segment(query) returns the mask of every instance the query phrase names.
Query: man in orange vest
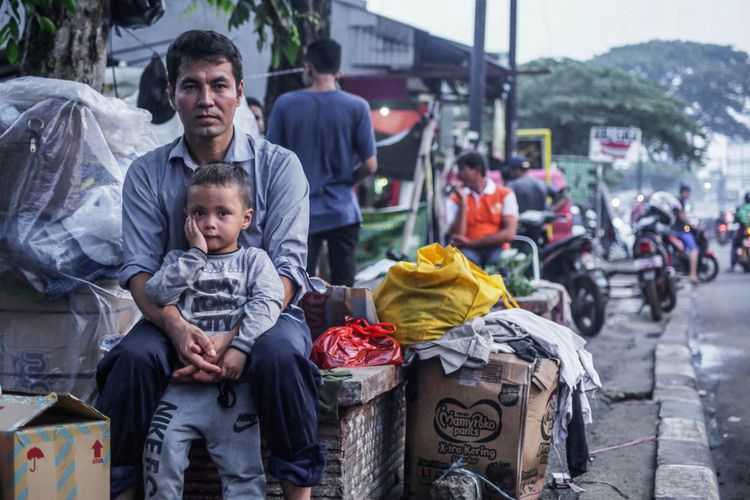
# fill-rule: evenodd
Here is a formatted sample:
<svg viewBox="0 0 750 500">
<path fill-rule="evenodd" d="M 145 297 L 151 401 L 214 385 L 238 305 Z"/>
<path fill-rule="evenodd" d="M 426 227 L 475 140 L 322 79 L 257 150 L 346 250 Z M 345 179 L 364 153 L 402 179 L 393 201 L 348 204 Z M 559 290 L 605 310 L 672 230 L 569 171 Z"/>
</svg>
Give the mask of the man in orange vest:
<svg viewBox="0 0 750 500">
<path fill-rule="evenodd" d="M 473 151 L 462 154 L 456 161 L 458 168 L 458 181 L 453 183 L 453 191 L 446 203 L 446 212 L 450 236 L 454 245 L 460 248 L 466 257 L 480 267 L 497 264 L 504 243 L 510 242 L 515 237 L 518 215 L 518 206 L 515 194 L 509 188 L 497 185 L 493 180 L 487 177 L 487 168 L 484 158 L 478 153 Z"/>
</svg>

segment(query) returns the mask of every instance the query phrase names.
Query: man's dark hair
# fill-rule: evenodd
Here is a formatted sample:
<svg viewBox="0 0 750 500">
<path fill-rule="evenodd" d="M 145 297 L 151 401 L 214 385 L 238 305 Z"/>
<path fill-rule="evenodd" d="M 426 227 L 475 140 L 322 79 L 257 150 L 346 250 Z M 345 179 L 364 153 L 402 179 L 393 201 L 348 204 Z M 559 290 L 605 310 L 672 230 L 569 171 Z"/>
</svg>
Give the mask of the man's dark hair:
<svg viewBox="0 0 750 500">
<path fill-rule="evenodd" d="M 329 38 L 323 38 L 314 41 L 307 46 L 305 57 L 305 61 L 309 63 L 314 68 L 317 73 L 324 74 L 335 74 L 339 71 L 341 62 L 341 45 L 334 40 Z"/>
<path fill-rule="evenodd" d="M 482 175 L 486 175 L 487 169 L 485 160 L 483 156 L 479 153 L 475 151 L 470 151 L 460 155 L 456 160 L 456 164 L 458 165 L 459 169 L 463 167 L 468 167 L 473 169 L 477 169 L 481 170 Z"/>
<path fill-rule="evenodd" d="M 225 61 L 231 64 L 234 78 L 238 87 L 243 78 L 242 57 L 240 51 L 232 41 L 225 36 L 213 31 L 191 30 L 183 33 L 169 46 L 166 58 L 167 63 L 168 81 L 175 88 L 180 66 L 184 63 L 193 60 L 202 60 L 217 64 Z"/>
<path fill-rule="evenodd" d="M 265 112 L 262 104 L 257 98 L 249 96 L 248 97 L 247 95 L 246 100 L 248 107 L 252 106 L 256 106 L 260 108 L 261 112 Z"/>
<path fill-rule="evenodd" d="M 217 162 L 200 167 L 192 174 L 188 188 L 195 186 L 215 185 L 220 186 L 234 186 L 238 189 L 243 208 L 251 207 L 252 188 L 251 182 L 248 174 L 239 165 Z"/>
</svg>

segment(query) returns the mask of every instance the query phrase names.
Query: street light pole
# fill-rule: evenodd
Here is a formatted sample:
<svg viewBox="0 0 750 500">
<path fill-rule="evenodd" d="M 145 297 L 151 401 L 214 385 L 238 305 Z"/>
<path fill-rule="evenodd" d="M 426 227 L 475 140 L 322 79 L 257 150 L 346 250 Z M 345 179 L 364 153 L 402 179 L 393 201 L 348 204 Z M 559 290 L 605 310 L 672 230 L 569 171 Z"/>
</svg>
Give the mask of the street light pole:
<svg viewBox="0 0 750 500">
<path fill-rule="evenodd" d="M 480 142 L 481 138 L 482 114 L 483 104 L 485 97 L 485 91 L 486 69 L 484 44 L 485 34 L 486 0 L 475 0 L 475 14 L 474 43 L 471 62 L 470 87 L 470 93 L 469 97 L 470 105 L 470 139 L 475 149 Z"/>
<path fill-rule="evenodd" d="M 510 0 L 510 19 L 509 56 L 509 67 L 511 74 L 509 79 L 510 85 L 507 100 L 505 122 L 505 142 L 504 153 L 507 160 L 513 153 L 515 149 L 515 140 L 517 121 L 516 117 L 517 111 L 517 80 L 516 49 L 517 27 L 517 0 Z"/>
</svg>

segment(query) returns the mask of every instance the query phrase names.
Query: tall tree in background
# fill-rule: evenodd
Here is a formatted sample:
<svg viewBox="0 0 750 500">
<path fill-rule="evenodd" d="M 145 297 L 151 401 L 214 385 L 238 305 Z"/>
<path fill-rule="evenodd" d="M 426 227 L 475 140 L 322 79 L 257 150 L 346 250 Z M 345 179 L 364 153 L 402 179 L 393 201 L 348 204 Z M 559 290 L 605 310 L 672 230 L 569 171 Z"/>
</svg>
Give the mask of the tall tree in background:
<svg viewBox="0 0 750 500">
<path fill-rule="evenodd" d="M 647 79 L 664 87 L 670 95 L 676 96 L 686 103 L 702 124 L 714 132 L 746 140 L 750 139 L 750 127 L 738 115 L 750 113 L 750 59 L 747 53 L 724 46 L 691 42 L 654 40 L 649 42 L 615 48 L 590 60 L 597 66 L 619 68 L 639 77 Z"/>
<path fill-rule="evenodd" d="M 694 146 L 705 143 L 705 132 L 685 110 L 685 104 L 667 95 L 662 87 L 619 70 L 594 66 L 586 63 L 570 60 L 540 59 L 521 66 L 523 71 L 546 69 L 550 73 L 531 76 L 522 76 L 519 80 L 519 125 L 523 128 L 552 128 L 553 150 L 556 154 L 588 155 L 589 132 L 592 126 L 635 126 L 641 128 L 645 145 L 652 154 L 686 162 L 702 162 L 705 148 Z"/>
<path fill-rule="evenodd" d="M 3 0 L 0 4 L 0 48 L 4 45 L 7 59 L 12 63 L 20 60 L 19 70 L 21 74 L 79 81 L 88 84 L 97 90 L 102 90 L 110 21 L 109 2 L 119 0 Z M 213 5 L 230 14 L 228 24 L 230 29 L 240 27 L 252 20 L 252 30 L 258 35 L 258 47 L 262 49 L 271 33 L 272 67 L 282 65 L 293 67 L 304 44 L 328 33 L 331 0 L 205 0 L 209 5 Z M 318 22 L 318 18 L 325 19 L 325 23 Z"/>
<path fill-rule="evenodd" d="M 107 38 L 110 26 L 108 0 L 3 0 L 1 19 L 4 23 L 0 28 L 0 45 L 6 41 L 6 55 L 10 62 L 15 62 L 20 54 L 19 74 L 56 78 L 83 82 L 98 90 L 102 89 L 106 58 Z"/>
</svg>

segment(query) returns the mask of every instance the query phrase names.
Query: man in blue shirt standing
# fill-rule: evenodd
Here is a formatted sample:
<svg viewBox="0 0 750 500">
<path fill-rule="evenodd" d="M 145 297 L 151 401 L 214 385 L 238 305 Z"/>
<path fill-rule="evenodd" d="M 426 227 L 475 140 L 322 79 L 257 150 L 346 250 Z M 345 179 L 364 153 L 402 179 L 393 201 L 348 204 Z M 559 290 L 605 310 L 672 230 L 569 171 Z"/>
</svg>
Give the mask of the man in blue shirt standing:
<svg viewBox="0 0 750 500">
<path fill-rule="evenodd" d="M 337 89 L 336 81 L 340 74 L 341 46 L 332 39 L 320 39 L 311 43 L 306 50 L 303 79 L 307 89 L 287 93 L 279 97 L 272 110 L 266 140 L 292 150 L 299 158 L 310 186 L 310 225 L 308 241 L 307 272 L 314 275 L 322 242 L 327 241 L 332 284 L 353 286 L 356 269 L 356 249 L 362 217 L 354 185 L 377 170 L 376 147 L 369 106 L 364 99 Z"/>
</svg>

